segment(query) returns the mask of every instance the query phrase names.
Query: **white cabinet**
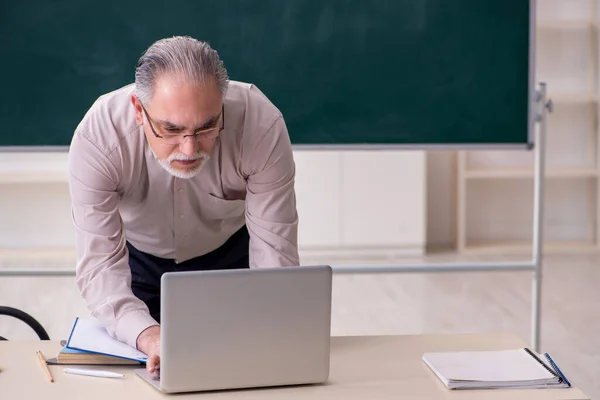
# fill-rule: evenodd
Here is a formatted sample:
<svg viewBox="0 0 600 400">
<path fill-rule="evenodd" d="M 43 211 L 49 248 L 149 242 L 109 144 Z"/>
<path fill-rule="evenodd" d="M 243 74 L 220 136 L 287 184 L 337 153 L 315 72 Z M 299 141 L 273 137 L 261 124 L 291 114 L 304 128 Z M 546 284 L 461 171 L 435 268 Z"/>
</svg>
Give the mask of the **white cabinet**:
<svg viewBox="0 0 600 400">
<path fill-rule="evenodd" d="M 299 217 L 299 246 L 303 249 L 318 249 L 337 248 L 341 246 L 341 234 L 340 230 L 341 222 L 340 204 L 342 195 L 340 178 L 341 174 L 341 153 L 331 151 L 299 151 L 294 154 L 296 166 L 296 188 L 297 206 Z"/>
<path fill-rule="evenodd" d="M 296 189 L 300 219 L 299 242 L 302 261 L 344 262 L 364 260 L 392 260 L 398 257 L 423 254 L 425 248 L 426 204 L 425 181 L 425 153 L 420 151 L 336 151 L 303 150 L 295 152 L 297 171 Z"/>
<path fill-rule="evenodd" d="M 343 154 L 342 191 L 342 242 L 344 246 L 351 247 L 384 248 L 411 248 L 418 249 L 424 245 L 425 235 L 424 205 L 425 201 L 424 170 L 424 152 L 382 151 L 384 152 L 350 152 Z"/>
<path fill-rule="evenodd" d="M 422 254 L 425 247 L 425 159 L 423 151 L 343 151 L 299 150 L 295 154 L 297 176 L 296 183 L 297 204 L 300 221 L 299 228 L 299 245 L 303 262 L 320 261 L 332 263 L 336 260 L 383 258 L 389 259 L 397 256 Z M 21 255 L 55 253 L 67 254 L 71 263 L 74 252 L 74 237 L 70 212 L 70 200 L 67 181 L 67 153 L 0 153 L 0 258 L 8 253 Z"/>
</svg>

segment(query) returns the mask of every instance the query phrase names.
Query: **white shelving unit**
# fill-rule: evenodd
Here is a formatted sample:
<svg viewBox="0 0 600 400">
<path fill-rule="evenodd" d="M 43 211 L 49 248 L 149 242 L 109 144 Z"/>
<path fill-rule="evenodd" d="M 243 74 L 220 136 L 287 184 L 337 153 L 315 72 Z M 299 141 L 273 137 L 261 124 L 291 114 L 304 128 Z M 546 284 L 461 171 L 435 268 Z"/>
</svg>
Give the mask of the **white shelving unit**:
<svg viewBox="0 0 600 400">
<path fill-rule="evenodd" d="M 546 251 L 600 251 L 600 163 L 598 69 L 599 0 L 537 0 L 536 50 L 536 82 L 547 82 L 549 97 L 554 102 L 554 112 L 548 116 L 544 235 Z M 533 152 L 483 151 L 457 151 L 456 232 L 456 248 L 458 252 L 504 252 L 530 250 L 532 245 Z"/>
</svg>

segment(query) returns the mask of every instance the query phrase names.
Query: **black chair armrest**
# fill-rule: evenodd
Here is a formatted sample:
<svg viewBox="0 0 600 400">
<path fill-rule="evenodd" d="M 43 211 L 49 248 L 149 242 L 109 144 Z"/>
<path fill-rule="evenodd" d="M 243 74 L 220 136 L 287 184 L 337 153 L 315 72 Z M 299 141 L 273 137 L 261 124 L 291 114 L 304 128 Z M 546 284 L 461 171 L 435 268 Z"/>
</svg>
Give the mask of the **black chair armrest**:
<svg viewBox="0 0 600 400">
<path fill-rule="evenodd" d="M 0 315 L 5 315 L 13 317 L 18 319 L 22 321 L 32 328 L 41 340 L 50 340 L 49 336 L 46 331 L 38 321 L 30 315 L 23 311 L 12 307 L 0 306 Z M 2 337 L 0 335 L 0 340 L 7 340 Z"/>
</svg>

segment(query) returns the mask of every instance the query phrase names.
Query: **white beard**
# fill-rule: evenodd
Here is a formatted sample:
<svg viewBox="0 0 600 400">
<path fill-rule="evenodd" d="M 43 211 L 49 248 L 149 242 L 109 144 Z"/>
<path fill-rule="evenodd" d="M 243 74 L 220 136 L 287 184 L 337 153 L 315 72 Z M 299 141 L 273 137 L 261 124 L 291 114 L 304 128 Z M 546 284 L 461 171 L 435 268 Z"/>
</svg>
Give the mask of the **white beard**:
<svg viewBox="0 0 600 400">
<path fill-rule="evenodd" d="M 202 168 L 206 163 L 206 161 L 210 158 L 209 154 L 201 151 L 194 154 L 190 157 L 179 153 L 175 153 L 171 154 L 168 158 L 164 160 L 158 159 L 154 153 L 154 151 L 152 151 L 155 158 L 159 163 L 163 169 L 173 176 L 183 179 L 189 179 L 194 177 L 200 172 Z M 198 165 L 190 170 L 180 170 L 172 167 L 171 162 L 175 160 L 185 160 L 183 161 L 199 160 Z"/>
</svg>

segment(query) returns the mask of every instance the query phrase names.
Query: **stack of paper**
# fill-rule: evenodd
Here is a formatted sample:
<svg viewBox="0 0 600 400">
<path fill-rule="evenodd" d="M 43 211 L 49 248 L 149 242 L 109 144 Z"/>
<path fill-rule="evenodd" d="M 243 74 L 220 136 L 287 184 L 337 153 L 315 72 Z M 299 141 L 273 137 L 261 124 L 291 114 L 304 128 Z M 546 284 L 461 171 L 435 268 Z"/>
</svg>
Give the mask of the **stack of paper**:
<svg viewBox="0 0 600 400">
<path fill-rule="evenodd" d="M 547 364 L 537 355 L 529 349 L 517 349 L 513 350 L 487 351 L 442 352 L 436 353 L 425 353 L 422 359 L 449 389 L 518 388 L 553 388 L 570 386 L 551 365 Z"/>
<path fill-rule="evenodd" d="M 92 365 L 97 364 L 101 365 L 105 364 L 110 365 L 141 365 L 141 362 L 118 357 L 101 354 L 92 353 L 85 351 L 70 349 L 65 346 L 60 351 L 55 358 L 48 360 L 49 363 L 60 364 L 75 364 Z"/>
<path fill-rule="evenodd" d="M 147 358 L 145 354 L 130 346 L 111 337 L 104 327 L 100 323 L 94 319 L 87 319 L 77 318 L 72 329 L 70 336 L 66 344 L 59 353 L 56 358 L 48 360 L 49 363 L 70 364 L 126 364 L 138 365 L 146 362 Z"/>
</svg>

